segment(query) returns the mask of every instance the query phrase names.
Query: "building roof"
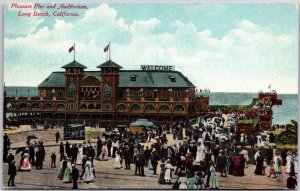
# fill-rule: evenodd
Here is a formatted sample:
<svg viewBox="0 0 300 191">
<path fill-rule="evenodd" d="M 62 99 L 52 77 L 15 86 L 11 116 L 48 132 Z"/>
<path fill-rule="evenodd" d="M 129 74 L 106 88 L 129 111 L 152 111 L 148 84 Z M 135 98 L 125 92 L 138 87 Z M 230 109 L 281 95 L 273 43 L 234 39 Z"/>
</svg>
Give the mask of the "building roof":
<svg viewBox="0 0 300 191">
<path fill-rule="evenodd" d="M 117 68 L 121 69 L 122 67 L 111 60 L 109 60 L 105 62 L 104 63 L 97 66 L 97 68 Z"/>
<path fill-rule="evenodd" d="M 85 69 L 87 67 L 85 66 L 74 60 L 75 61 L 70 62 L 70 63 L 63 66 L 61 67 L 64 68 L 81 68 Z"/>
<path fill-rule="evenodd" d="M 195 87 L 181 72 L 175 71 L 153 71 L 131 70 L 120 70 L 119 73 L 120 74 L 119 81 L 119 87 L 122 88 L 179 88 L 184 88 Z M 38 87 L 43 88 L 65 87 L 64 72 L 52 72 Z M 101 71 L 84 71 L 84 77 L 90 76 L 94 76 L 100 80 L 101 80 Z M 132 82 L 131 78 L 133 75 L 136 79 Z"/>
</svg>

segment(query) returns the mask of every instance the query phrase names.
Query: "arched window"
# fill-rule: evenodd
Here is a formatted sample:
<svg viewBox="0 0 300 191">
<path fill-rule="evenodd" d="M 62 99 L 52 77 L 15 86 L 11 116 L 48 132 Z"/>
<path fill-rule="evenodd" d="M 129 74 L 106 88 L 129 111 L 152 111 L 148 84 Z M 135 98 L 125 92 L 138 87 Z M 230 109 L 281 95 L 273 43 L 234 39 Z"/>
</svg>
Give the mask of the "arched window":
<svg viewBox="0 0 300 191">
<path fill-rule="evenodd" d="M 93 104 L 89 104 L 88 107 L 88 109 L 94 109 L 94 105 Z"/>
<path fill-rule="evenodd" d="M 58 98 L 64 98 L 64 91 L 60 90 L 59 92 L 58 90 Z"/>
<path fill-rule="evenodd" d="M 181 105 L 177 105 L 174 107 L 174 111 L 184 111 L 184 107 Z"/>
<path fill-rule="evenodd" d="M 145 110 L 155 110 L 155 107 L 151 104 L 149 104 L 145 106 Z"/>
<path fill-rule="evenodd" d="M 106 111 L 110 111 L 112 107 L 111 104 L 104 104 L 104 110 Z"/>
<path fill-rule="evenodd" d="M 75 97 L 75 87 L 72 83 L 69 87 L 68 93 L 68 97 Z"/>
<path fill-rule="evenodd" d="M 52 105 L 50 103 L 46 103 L 44 106 L 45 111 L 46 110 L 48 110 L 52 109 Z"/>
<path fill-rule="evenodd" d="M 85 104 L 81 104 L 80 109 L 87 109 L 87 106 Z"/>
<path fill-rule="evenodd" d="M 95 108 L 96 109 L 101 109 L 101 104 L 97 104 Z"/>
<path fill-rule="evenodd" d="M 19 106 L 19 109 L 27 109 L 27 104 L 23 103 L 22 102 Z"/>
<path fill-rule="evenodd" d="M 136 111 L 141 110 L 141 107 L 137 104 L 133 104 L 131 107 L 131 111 Z"/>
<path fill-rule="evenodd" d="M 126 110 L 127 109 L 126 105 L 122 104 L 120 104 L 117 106 L 117 110 Z"/>
<path fill-rule="evenodd" d="M 38 109 L 40 108 L 39 104 L 35 103 L 34 102 L 31 106 L 32 111 L 33 110 Z"/>
<path fill-rule="evenodd" d="M 83 98 L 85 97 L 85 92 L 82 90 L 80 93 L 80 97 Z"/>
<path fill-rule="evenodd" d="M 57 104 L 56 108 L 58 109 L 56 110 L 61 110 L 65 109 L 65 108 L 64 104 L 60 103 L 58 104 Z"/>
<path fill-rule="evenodd" d="M 9 109 L 11 108 L 15 108 L 15 104 L 13 103 L 7 103 L 6 107 Z"/>
<path fill-rule="evenodd" d="M 112 93 L 111 88 L 110 86 L 105 86 L 103 90 L 103 94 L 104 98 L 111 98 L 112 97 Z"/>
<path fill-rule="evenodd" d="M 165 111 L 170 110 L 168 105 L 161 105 L 159 109 L 161 111 Z"/>
</svg>

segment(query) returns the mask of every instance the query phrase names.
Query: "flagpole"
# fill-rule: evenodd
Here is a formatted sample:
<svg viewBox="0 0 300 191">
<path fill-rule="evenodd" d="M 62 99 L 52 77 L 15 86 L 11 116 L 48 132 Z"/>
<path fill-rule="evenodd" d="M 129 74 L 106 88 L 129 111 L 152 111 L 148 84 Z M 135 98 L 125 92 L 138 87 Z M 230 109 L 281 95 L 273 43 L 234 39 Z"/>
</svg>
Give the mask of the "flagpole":
<svg viewBox="0 0 300 191">
<path fill-rule="evenodd" d="M 74 44 L 74 63 L 75 61 L 75 42 Z"/>
<path fill-rule="evenodd" d="M 109 60 L 111 60 L 111 42 L 109 40 Z"/>
</svg>

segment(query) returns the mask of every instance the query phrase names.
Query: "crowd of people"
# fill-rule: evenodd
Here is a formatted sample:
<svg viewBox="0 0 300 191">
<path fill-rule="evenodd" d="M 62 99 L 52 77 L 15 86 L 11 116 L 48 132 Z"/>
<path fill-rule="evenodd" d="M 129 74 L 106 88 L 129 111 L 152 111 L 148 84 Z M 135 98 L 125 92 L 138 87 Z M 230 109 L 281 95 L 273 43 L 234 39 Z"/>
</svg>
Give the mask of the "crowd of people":
<svg viewBox="0 0 300 191">
<path fill-rule="evenodd" d="M 78 188 L 77 181 L 81 179 L 86 183 L 93 182 L 96 175 L 97 170 L 94 164 L 95 160 L 100 161 L 114 160 L 114 169 L 130 170 L 134 164 L 134 174 L 138 176 L 145 176 L 145 168 L 152 170 L 154 175 L 158 175 L 158 184 L 173 184 L 173 189 L 215 189 L 219 188 L 218 177 L 218 172 L 222 177 L 233 176 L 245 176 L 244 170 L 251 163 L 257 166 L 252 174 L 259 175 L 267 175 L 275 177 L 282 173 L 282 167 L 286 166 L 284 173 L 290 174 L 287 187 L 290 188 L 296 187 L 297 159 L 297 153 L 284 148 L 279 152 L 275 145 L 271 146 L 275 141 L 273 132 L 270 132 L 265 136 L 260 133 L 255 134 L 239 133 L 236 123 L 239 117 L 236 113 L 228 113 L 225 118 L 221 111 L 212 116 L 200 118 L 196 124 L 192 125 L 189 121 L 183 122 L 176 122 L 172 125 L 157 126 L 146 128 L 140 133 L 134 133 L 128 130 L 118 132 L 114 130 L 105 133 L 102 137 L 98 137 L 97 141 L 94 145 L 88 140 L 81 143 L 71 144 L 68 141 L 59 143 L 60 165 L 57 177 L 64 183 L 68 183 L 72 182 L 74 189 Z M 8 182 L 9 186 L 14 186 L 14 178 L 17 170 L 30 170 L 31 166 L 35 166 L 38 170 L 43 168 L 43 162 L 45 158 L 45 151 L 42 140 L 38 142 L 29 143 L 26 148 L 17 150 L 15 157 L 10 151 L 8 146 L 5 154 L 4 161 L 9 163 L 9 173 L 11 177 Z M 56 168 L 56 152 L 51 152 L 51 168 Z M 176 141 L 178 140 L 178 144 L 170 144 L 168 137 Z M 4 137 L 4 145 L 8 145 L 8 138 L 6 134 Z M 253 156 L 249 153 L 249 149 L 255 149 L 256 153 Z M 58 131 L 55 135 L 57 144 L 59 139 Z M 150 143 L 148 147 L 145 143 Z M 160 168 L 159 175 L 157 169 Z M 176 178 L 176 182 L 171 180 Z M 170 134 L 173 136 L 166 136 Z"/>
</svg>

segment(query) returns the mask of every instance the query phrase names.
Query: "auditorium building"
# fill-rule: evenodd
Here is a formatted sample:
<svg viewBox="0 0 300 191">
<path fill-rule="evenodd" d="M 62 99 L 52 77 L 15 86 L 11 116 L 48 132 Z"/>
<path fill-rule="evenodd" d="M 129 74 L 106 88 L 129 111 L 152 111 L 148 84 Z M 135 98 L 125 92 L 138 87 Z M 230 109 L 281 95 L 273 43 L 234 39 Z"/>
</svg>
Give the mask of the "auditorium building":
<svg viewBox="0 0 300 191">
<path fill-rule="evenodd" d="M 175 121 L 184 121 L 198 116 L 208 111 L 209 103 L 208 97 L 197 97 L 195 94 L 195 86 L 181 72 L 173 70 L 173 66 L 144 66 L 139 70 L 122 70 L 121 66 L 111 60 L 97 66 L 98 70 L 94 71 L 85 71 L 86 67 L 75 60 L 63 66 L 64 71 L 58 72 L 52 72 L 38 87 L 38 96 L 34 97 L 9 97 L 5 96 L 4 105 L 5 116 L 9 116 L 23 124 L 29 124 L 34 121 L 39 122 L 54 122 L 71 123 L 75 122 L 84 123 L 94 123 L 127 124 L 140 118 L 146 118 L 156 123 L 165 124 L 171 124 Z"/>
</svg>

